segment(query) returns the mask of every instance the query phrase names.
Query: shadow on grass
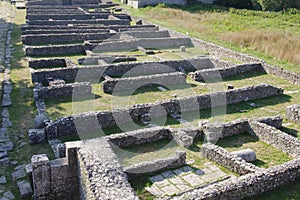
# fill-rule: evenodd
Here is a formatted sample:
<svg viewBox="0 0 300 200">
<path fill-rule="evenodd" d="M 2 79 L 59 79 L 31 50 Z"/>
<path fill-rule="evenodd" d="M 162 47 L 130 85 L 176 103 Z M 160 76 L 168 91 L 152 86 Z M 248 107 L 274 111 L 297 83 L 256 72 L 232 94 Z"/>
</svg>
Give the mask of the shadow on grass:
<svg viewBox="0 0 300 200">
<path fill-rule="evenodd" d="M 297 137 L 298 135 L 298 131 L 294 129 L 286 127 L 281 127 L 280 130 L 294 137 Z"/>
<path fill-rule="evenodd" d="M 242 133 L 242 134 L 230 136 L 225 138 L 220 139 L 217 143 L 218 146 L 225 148 L 238 148 L 243 146 L 243 144 L 252 142 L 256 142 L 259 141 L 258 139 L 251 135 L 247 133 Z"/>
</svg>

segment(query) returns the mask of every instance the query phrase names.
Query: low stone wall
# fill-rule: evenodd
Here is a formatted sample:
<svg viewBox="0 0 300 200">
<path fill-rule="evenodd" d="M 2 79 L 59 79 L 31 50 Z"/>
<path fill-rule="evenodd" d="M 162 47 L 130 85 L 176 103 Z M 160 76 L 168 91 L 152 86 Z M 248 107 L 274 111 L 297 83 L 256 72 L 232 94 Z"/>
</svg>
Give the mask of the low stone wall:
<svg viewBox="0 0 300 200">
<path fill-rule="evenodd" d="M 22 36 L 22 40 L 23 44 L 28 45 L 35 45 L 46 44 L 65 43 L 73 43 L 77 42 L 78 43 L 82 43 L 86 40 L 104 40 L 109 38 L 115 35 L 115 33 L 79 33 L 81 34 L 75 33 L 68 33 L 66 34 L 56 34 L 30 35 L 26 35 Z"/>
<path fill-rule="evenodd" d="M 66 26 L 69 24 L 91 24 L 89 25 L 96 24 L 100 24 L 105 26 L 112 25 L 130 25 L 130 20 L 126 19 L 111 20 L 109 19 L 90 19 L 86 20 L 55 20 L 53 21 L 43 20 L 29 21 L 27 24 L 31 26 L 32 25 L 39 25 L 50 26 L 57 25 Z"/>
<path fill-rule="evenodd" d="M 88 82 L 82 82 L 80 83 L 66 84 L 47 86 L 49 87 L 44 87 L 36 91 L 33 91 L 37 93 L 37 98 L 39 99 L 43 99 L 58 98 L 70 96 L 74 95 L 75 96 L 82 96 L 86 95 L 91 94 L 92 90 L 92 87 L 90 83 Z"/>
<path fill-rule="evenodd" d="M 253 164 L 247 162 L 241 158 L 236 155 L 231 153 L 226 150 L 225 149 L 213 144 L 209 143 L 206 143 L 201 146 L 201 151 L 203 156 L 227 168 L 232 171 L 242 175 L 250 173 L 254 173 L 260 171 L 261 171 L 261 169 Z"/>
<path fill-rule="evenodd" d="M 115 78 L 105 77 L 105 79 L 102 83 L 102 87 L 104 92 L 107 93 L 112 93 L 117 91 L 136 90 L 141 87 L 146 86 L 158 85 L 166 87 L 171 89 L 174 85 L 186 84 L 186 75 L 180 72 L 175 72 L 173 73 L 166 73 L 153 75 L 124 78 Z"/>
<path fill-rule="evenodd" d="M 125 73 L 126 77 L 131 76 L 148 75 L 166 73 L 170 73 L 178 71 L 193 71 L 196 69 L 201 69 L 214 68 L 214 64 L 210 60 L 209 58 L 206 57 L 202 58 L 197 58 L 182 60 L 165 61 L 153 62 L 141 62 L 123 63 L 119 63 L 100 66 L 92 66 L 65 68 L 57 69 L 41 70 L 37 70 L 31 73 L 32 78 L 32 82 L 39 82 L 46 83 L 48 78 L 50 77 L 62 79 L 68 82 L 72 82 L 76 81 L 77 75 L 82 79 L 90 80 L 94 79 L 98 81 L 101 78 L 107 75 L 111 77 L 122 77 Z"/>
<path fill-rule="evenodd" d="M 68 29 L 61 29 L 49 27 L 49 29 L 35 29 L 22 31 L 22 35 L 33 35 L 50 34 L 60 34 L 75 33 L 79 34 L 86 33 L 107 33 L 110 31 L 106 28 L 104 29 L 103 27 L 99 28 L 95 27 L 90 27 L 92 28 L 87 27 L 86 29 L 73 28 L 71 27 Z"/>
<path fill-rule="evenodd" d="M 42 56 L 59 55 L 78 54 L 85 54 L 85 52 L 84 45 L 78 44 L 66 44 L 68 45 L 45 46 L 27 47 L 25 48 L 26 56 L 33 56 L 31 57 L 38 56 Z"/>
<path fill-rule="evenodd" d="M 252 133 L 256 135 L 259 139 L 277 148 L 286 153 L 290 156 L 295 158 L 299 158 L 300 156 L 300 140 L 277 129 L 266 124 L 259 122 L 255 120 L 251 120 L 249 123 L 253 132 Z"/>
<path fill-rule="evenodd" d="M 111 13 L 105 12 L 96 14 L 85 14 L 81 13 L 75 14 L 74 13 L 70 14 L 61 13 L 61 14 L 44 14 L 37 12 L 31 12 L 26 15 L 26 19 L 30 21 L 43 20 L 50 20 L 48 19 L 57 20 L 86 20 L 94 18 L 104 19 L 108 19 L 108 17 L 110 14 Z"/>
<path fill-rule="evenodd" d="M 56 58 L 54 59 L 44 59 L 34 60 L 30 60 L 29 59 L 28 64 L 30 68 L 38 69 L 43 68 L 48 68 L 63 67 L 67 67 L 66 62 L 66 60 L 64 59 Z"/>
<path fill-rule="evenodd" d="M 165 170 L 177 168 L 184 166 L 186 163 L 186 152 L 182 151 L 176 151 L 175 156 L 165 158 L 146 162 L 144 162 L 132 165 L 129 166 L 124 168 L 124 172 L 128 175 L 129 180 L 133 180 L 137 177 L 147 175 L 151 175 Z"/>
<path fill-rule="evenodd" d="M 264 72 L 266 72 L 260 63 L 254 63 L 252 64 L 247 64 L 237 65 L 232 67 L 221 69 L 208 69 L 200 70 L 195 72 L 189 73 L 189 76 L 191 76 L 193 80 L 198 81 L 210 80 L 214 80 L 217 78 L 222 77 L 222 78 L 234 76 L 241 74 L 251 73 Z"/>
<path fill-rule="evenodd" d="M 78 59 L 78 63 L 81 65 L 97 65 L 99 64 L 99 60 L 102 60 L 107 63 L 115 63 L 126 62 L 130 62 L 137 61 L 137 58 L 132 56 L 119 56 L 107 55 L 97 56 L 91 55 L 89 56 L 84 58 Z"/>
<path fill-rule="evenodd" d="M 300 159 L 295 159 L 284 164 L 280 165 L 258 172 L 245 175 L 240 177 L 236 179 L 232 179 L 211 185 L 207 187 L 203 188 L 195 189 L 183 194 L 176 197 L 172 197 L 168 199 L 183 199 L 190 200 L 194 199 L 205 200 L 215 200 L 226 199 L 235 200 L 247 198 L 263 193 L 267 191 L 273 190 L 283 185 L 291 182 L 296 180 L 300 178 Z"/>
<path fill-rule="evenodd" d="M 160 127 L 155 127 L 151 128 L 141 129 L 124 133 L 110 135 L 105 137 L 113 144 L 121 148 L 128 147 L 141 144 L 154 142 L 165 138 L 172 139 L 172 135 L 169 129 L 168 128 Z"/>
<path fill-rule="evenodd" d="M 297 105 L 292 105 L 287 107 L 286 110 L 286 116 L 288 120 L 298 123 L 300 123 L 300 105 L 296 104 Z"/>
<path fill-rule="evenodd" d="M 124 172 L 120 164 L 117 156 L 111 148 L 109 144 L 106 140 L 102 138 L 97 139 L 89 140 L 83 142 L 78 152 L 78 160 L 80 168 L 80 193 L 81 199 L 97 199 L 101 200 L 118 199 L 124 199 L 137 200 L 139 199 L 136 195 L 134 191 L 128 181 L 127 176 Z"/>
<path fill-rule="evenodd" d="M 102 129 L 103 128 L 116 126 L 117 124 L 124 124 L 132 121 L 139 121 L 143 115 L 147 114 L 151 108 L 157 107 L 162 111 L 162 107 L 166 110 L 164 111 L 156 113 L 157 116 L 175 113 L 180 113 L 184 111 L 193 111 L 195 110 L 211 108 L 211 106 L 219 106 L 228 104 L 232 104 L 244 101 L 248 101 L 282 94 L 282 89 L 269 85 L 262 84 L 262 85 L 247 87 L 228 91 L 183 98 L 179 98 L 150 104 L 143 104 L 137 105 L 127 108 L 111 111 L 107 111 L 84 113 L 66 117 L 60 118 L 47 126 L 46 129 L 47 137 L 52 139 L 66 135 L 78 134 L 75 124 L 75 122 L 80 124 L 80 127 L 84 130 L 90 130 L 92 125 L 88 124 L 96 121 Z M 211 105 L 211 99 L 221 99 L 224 97 L 225 101 L 217 102 L 216 105 Z"/>
<path fill-rule="evenodd" d="M 85 45 L 85 49 L 87 50 L 91 50 L 95 52 L 101 52 L 122 51 L 130 51 L 138 49 L 138 46 L 142 46 L 144 48 L 151 48 L 155 49 L 162 48 L 160 49 L 167 48 L 176 48 L 182 46 L 193 47 L 193 45 L 190 39 L 188 38 L 144 38 L 140 39 L 137 39 L 129 41 L 117 41 L 92 44 L 94 43 L 86 43 Z"/>
<path fill-rule="evenodd" d="M 125 34 L 138 38 L 166 38 L 170 37 L 169 32 L 167 31 L 147 31 L 145 35 L 145 31 L 125 31 L 120 33 Z"/>
</svg>

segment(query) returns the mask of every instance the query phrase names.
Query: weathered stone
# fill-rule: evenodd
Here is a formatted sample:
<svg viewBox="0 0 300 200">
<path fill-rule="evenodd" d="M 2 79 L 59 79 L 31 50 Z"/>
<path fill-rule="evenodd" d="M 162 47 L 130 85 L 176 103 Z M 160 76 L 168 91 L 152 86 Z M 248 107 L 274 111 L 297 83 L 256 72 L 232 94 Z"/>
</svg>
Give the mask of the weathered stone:
<svg viewBox="0 0 300 200">
<path fill-rule="evenodd" d="M 0 144 L 0 151 L 8 151 L 12 150 L 14 146 L 13 143 L 14 142 L 7 142 Z"/>
<path fill-rule="evenodd" d="M 36 144 L 46 142 L 46 138 L 45 129 L 29 129 L 28 131 L 29 139 L 29 143 L 32 144 Z"/>
<path fill-rule="evenodd" d="M 4 158 L 8 156 L 7 151 L 0 151 L 0 159 Z"/>
<path fill-rule="evenodd" d="M 12 179 L 15 180 L 26 177 L 26 173 L 25 173 L 24 169 L 20 169 L 12 173 Z"/>
<path fill-rule="evenodd" d="M 234 154 L 248 162 L 252 162 L 256 160 L 256 153 L 251 149 L 246 149 L 242 150 L 233 152 L 230 153 Z"/>
<path fill-rule="evenodd" d="M 45 116 L 46 115 L 40 114 L 36 116 L 34 122 L 34 126 L 36 129 L 40 129 L 45 127 L 45 122 L 50 120 Z"/>
<path fill-rule="evenodd" d="M 4 184 L 7 183 L 6 177 L 4 175 L 0 177 L 0 184 Z"/>
<path fill-rule="evenodd" d="M 21 197 L 22 198 L 30 198 L 32 195 L 32 189 L 29 182 L 22 180 L 24 181 L 18 181 L 17 184 Z"/>
<path fill-rule="evenodd" d="M 5 197 L 11 200 L 14 199 L 15 199 L 15 197 L 12 193 L 11 191 L 6 191 L 8 192 L 4 192 L 3 195 Z"/>
</svg>

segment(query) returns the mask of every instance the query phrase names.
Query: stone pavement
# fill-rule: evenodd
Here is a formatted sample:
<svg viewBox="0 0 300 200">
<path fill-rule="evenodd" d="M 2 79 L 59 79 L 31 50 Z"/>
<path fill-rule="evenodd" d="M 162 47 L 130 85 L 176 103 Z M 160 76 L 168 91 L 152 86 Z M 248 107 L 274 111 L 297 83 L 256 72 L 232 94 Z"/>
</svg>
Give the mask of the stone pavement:
<svg viewBox="0 0 300 200">
<path fill-rule="evenodd" d="M 208 184 L 224 180 L 230 177 L 230 176 L 226 174 L 222 171 L 215 165 L 209 162 L 206 162 L 201 169 L 196 169 L 189 166 L 188 165 L 177 169 L 171 170 L 166 171 L 151 177 L 150 179 L 153 184 L 149 187 L 144 188 L 152 194 L 157 197 L 163 197 L 177 195 L 184 192 L 188 191 L 194 188 L 202 187 Z"/>
</svg>

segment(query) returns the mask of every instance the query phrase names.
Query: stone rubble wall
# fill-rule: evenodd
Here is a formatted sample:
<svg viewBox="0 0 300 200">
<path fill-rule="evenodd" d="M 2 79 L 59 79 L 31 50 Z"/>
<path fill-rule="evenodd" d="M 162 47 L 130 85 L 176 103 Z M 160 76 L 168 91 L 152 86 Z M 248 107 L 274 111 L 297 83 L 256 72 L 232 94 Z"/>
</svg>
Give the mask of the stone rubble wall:
<svg viewBox="0 0 300 200">
<path fill-rule="evenodd" d="M 148 143 L 154 142 L 165 138 L 172 139 L 172 135 L 169 129 L 164 127 L 155 127 L 151 128 L 141 129 L 124 133 L 117 134 L 113 134 L 106 137 L 110 143 L 117 146 L 121 148 L 127 147 Z"/>
<path fill-rule="evenodd" d="M 26 3 L 26 8 L 27 6 L 38 5 L 51 5 L 55 6 L 60 5 L 72 5 L 89 4 L 98 4 L 99 2 L 99 0 L 38 0 L 40 1 L 32 0 L 27 0 Z"/>
<path fill-rule="evenodd" d="M 259 122 L 255 120 L 252 120 L 248 123 L 250 124 L 252 133 L 256 135 L 259 139 L 277 148 L 286 153 L 290 156 L 294 158 L 299 158 L 300 156 L 300 140 L 292 136 L 264 123 Z"/>
<path fill-rule="evenodd" d="M 26 30 L 22 32 L 22 35 L 33 35 L 50 34 L 60 34 L 75 33 L 79 34 L 86 33 L 108 33 L 109 31 L 106 27 L 105 29 L 102 27 L 93 27 L 89 28 L 87 27 L 84 29 L 70 27 L 67 29 L 61 29 L 54 27 L 49 27 L 49 29 L 38 29 Z"/>
<path fill-rule="evenodd" d="M 176 72 L 172 73 L 166 73 L 153 75 L 124 78 L 112 78 L 110 77 L 105 79 L 102 83 L 102 87 L 104 92 L 107 93 L 112 93 L 116 91 L 121 91 L 132 90 L 134 91 L 143 86 L 159 85 L 167 88 L 171 88 L 175 85 L 186 84 L 186 75 L 180 72 Z"/>
<path fill-rule="evenodd" d="M 138 163 L 124 168 L 124 172 L 128 175 L 129 180 L 133 180 L 137 177 L 147 175 L 152 175 L 161 171 L 164 171 L 170 169 L 178 168 L 184 166 L 186 163 L 186 152 L 184 151 L 176 151 L 174 156 L 169 157 L 146 162 Z"/>
<path fill-rule="evenodd" d="M 146 35 L 144 31 L 124 31 L 120 33 L 125 34 L 138 38 L 166 38 L 170 37 L 169 32 L 167 31 L 147 31 L 147 33 Z"/>
<path fill-rule="evenodd" d="M 198 81 L 210 80 L 214 80 L 216 78 L 223 77 L 221 78 L 229 77 L 237 75 L 250 73 L 265 72 L 265 71 L 261 64 L 259 63 L 254 63 L 252 64 L 247 64 L 237 65 L 232 67 L 221 69 L 210 69 L 200 70 L 195 72 L 189 73 L 189 76 L 191 76 L 193 80 Z"/>
<path fill-rule="evenodd" d="M 37 97 L 39 99 L 52 99 L 64 97 L 76 96 L 80 95 L 81 96 L 87 95 L 92 93 L 92 88 L 91 83 L 87 82 L 81 82 L 79 83 L 75 82 L 77 83 L 68 84 L 64 84 L 48 86 L 49 87 L 43 87 L 36 91 Z"/>
<path fill-rule="evenodd" d="M 143 38 L 141 39 L 137 39 L 129 41 L 117 41 L 94 44 L 92 43 L 87 44 L 86 42 L 85 47 L 87 50 L 91 50 L 95 52 L 102 52 L 121 51 L 130 51 L 138 49 L 138 46 L 142 46 L 144 48 L 148 49 L 150 48 L 155 49 L 176 48 L 182 46 L 192 47 L 194 46 L 189 38 Z"/>
<path fill-rule="evenodd" d="M 123 169 L 120 164 L 117 156 L 114 152 L 109 144 L 104 138 L 99 138 L 85 141 L 83 143 L 78 151 L 78 160 L 81 172 L 80 181 L 82 183 L 80 187 L 81 193 L 81 199 L 109 200 L 113 199 L 139 200 L 135 193 L 128 181 L 127 175 L 124 173 Z M 90 198 L 85 198 L 88 196 Z"/>
<path fill-rule="evenodd" d="M 61 45 L 45 46 L 25 47 L 26 56 L 32 57 L 37 56 L 42 56 L 59 55 L 63 55 L 70 54 L 68 55 L 75 54 L 85 54 L 85 52 L 84 45 L 80 44 L 68 44 L 64 45 Z"/>
<path fill-rule="evenodd" d="M 39 69 L 44 68 L 48 68 L 63 67 L 67 67 L 66 62 L 66 60 L 64 59 L 57 58 L 53 59 L 46 59 L 30 60 L 29 59 L 28 64 L 30 68 Z"/>
<path fill-rule="evenodd" d="M 35 45 L 46 44 L 65 43 L 76 43 L 74 42 L 82 43 L 86 40 L 104 40 L 114 36 L 116 34 L 114 33 L 79 33 L 81 34 L 75 33 L 69 33 L 65 34 L 56 34 L 30 35 L 26 35 L 22 36 L 22 40 L 23 44 L 28 45 Z"/>
<path fill-rule="evenodd" d="M 241 175 L 244 175 L 250 173 L 254 173 L 262 170 L 260 168 L 255 166 L 254 164 L 246 162 L 246 161 L 236 155 L 229 152 L 223 148 L 213 144 L 209 143 L 206 143 L 201 146 L 201 151 L 203 156 L 227 168 L 232 171 L 237 173 Z"/>
<path fill-rule="evenodd" d="M 296 123 L 300 123 L 300 105 L 296 104 L 294 105 L 288 106 L 286 109 L 286 118 L 291 121 Z"/>
<path fill-rule="evenodd" d="M 284 164 L 280 165 L 261 171 L 254 173 L 247 174 L 235 179 L 229 179 L 229 180 L 214 184 L 204 188 L 195 189 L 189 192 L 183 194 L 176 197 L 172 197 L 168 198 L 176 200 L 181 199 L 190 200 L 194 199 L 203 200 L 218 200 L 223 199 L 238 200 L 251 197 L 268 191 L 273 190 L 283 185 L 294 181 L 298 178 L 300 178 L 300 159 L 295 159 Z"/>
<path fill-rule="evenodd" d="M 183 70 L 184 71 L 193 71 L 196 69 L 202 69 L 213 68 L 214 64 L 210 60 L 209 58 L 205 57 L 203 58 L 194 58 L 190 59 L 182 60 L 151 62 L 142 62 L 120 63 L 112 64 L 101 66 L 89 66 L 79 67 L 81 66 L 66 68 L 50 69 L 36 70 L 31 73 L 32 78 L 32 82 L 39 82 L 46 83 L 49 77 L 58 78 L 62 79 L 68 82 L 75 82 L 77 77 L 88 80 L 94 79 L 98 81 L 101 78 L 106 76 L 114 77 L 131 76 L 148 75 L 164 73 L 170 73 Z"/>
<path fill-rule="evenodd" d="M 161 107 L 165 108 L 165 111 L 156 113 L 157 116 L 162 115 L 176 113 L 180 113 L 183 111 L 190 111 L 209 108 L 212 106 L 219 106 L 228 104 L 232 104 L 244 101 L 248 101 L 282 94 L 282 89 L 270 85 L 262 84 L 263 85 L 253 86 L 223 92 L 219 92 L 183 98 L 173 99 L 151 104 L 143 104 L 137 105 L 127 108 L 111 111 L 106 111 L 83 113 L 71 116 L 60 118 L 49 124 L 46 128 L 47 137 L 52 139 L 66 135 L 78 134 L 75 123 L 79 123 L 83 130 L 88 130 L 91 128 L 89 122 L 93 122 L 97 121 L 99 127 L 104 128 L 116 126 L 118 124 L 123 124 L 131 122 L 131 120 L 135 121 L 139 121 L 143 115 L 148 113 L 151 108 L 153 109 L 162 110 Z M 211 99 L 223 99 L 219 97 L 224 97 L 225 101 L 218 102 L 216 105 L 211 105 Z M 180 108 L 187 104 L 184 108 Z"/>
<path fill-rule="evenodd" d="M 91 25 L 96 24 L 100 24 L 105 26 L 114 25 L 130 25 L 130 20 L 126 19 L 111 20 L 109 19 L 91 19 L 87 20 L 57 20 L 53 21 L 43 20 L 29 21 L 27 24 L 31 26 L 32 24 L 33 26 L 35 25 L 52 26 L 57 25 L 64 26 L 68 26 L 68 24 L 89 24 Z"/>
</svg>

